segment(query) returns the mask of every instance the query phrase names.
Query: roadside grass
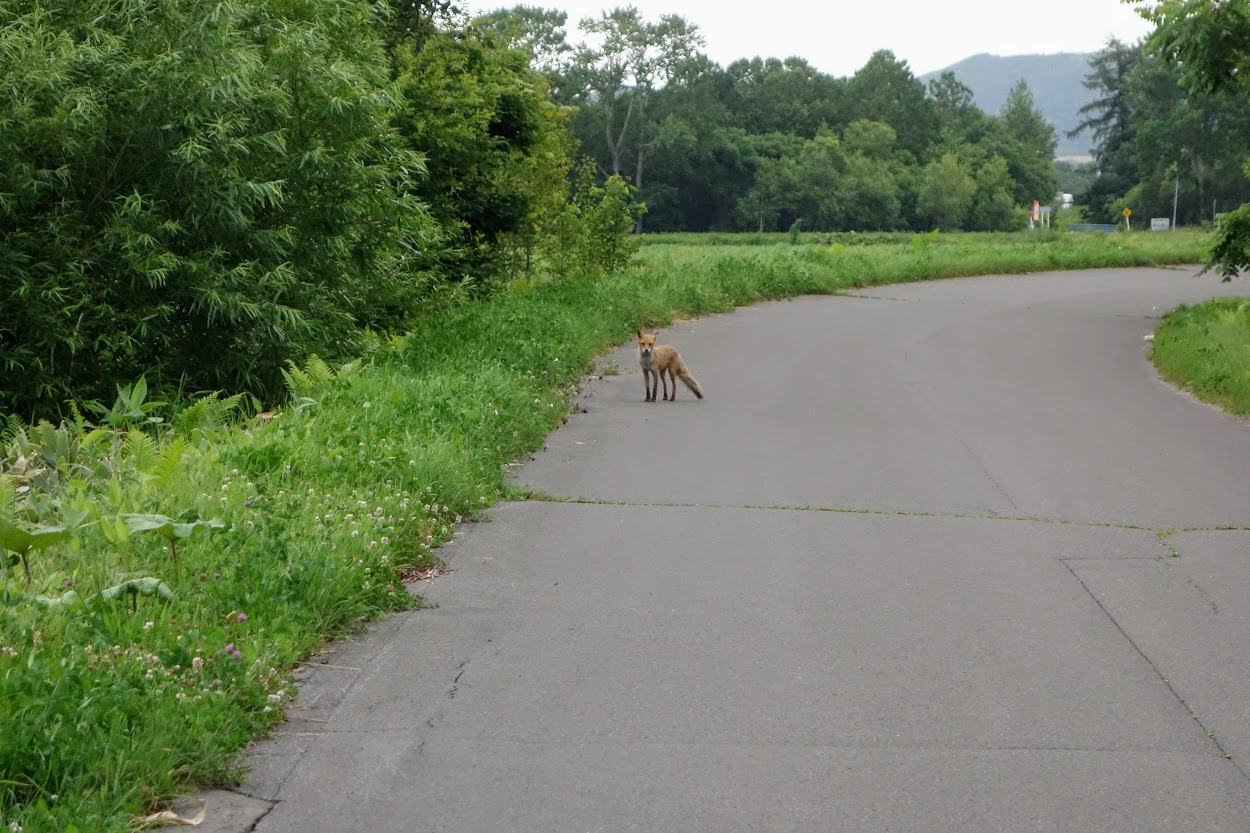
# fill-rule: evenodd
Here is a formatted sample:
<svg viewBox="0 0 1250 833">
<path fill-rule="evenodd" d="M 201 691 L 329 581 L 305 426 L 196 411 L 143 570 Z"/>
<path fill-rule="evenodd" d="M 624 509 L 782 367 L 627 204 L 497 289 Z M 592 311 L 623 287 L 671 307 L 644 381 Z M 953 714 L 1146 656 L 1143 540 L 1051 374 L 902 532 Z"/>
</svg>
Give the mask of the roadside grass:
<svg viewBox="0 0 1250 833">
<path fill-rule="evenodd" d="M 0 552 L 0 824 L 17 824 L 27 832 L 131 831 L 136 817 L 195 787 L 229 784 L 240 776 L 238 749 L 279 720 L 295 692 L 288 673 L 328 638 L 414 603 L 402 584 L 411 569 L 431 565 L 455 526 L 517 492 L 505 484 L 503 466 L 537 447 L 568 415 L 570 394 L 604 351 L 631 338 L 635 330 L 771 299 L 877 284 L 965 275 L 1199 262 L 1204 237 L 1180 232 L 1168 235 L 918 235 L 899 243 L 731 246 L 682 243 L 643 247 L 640 267 L 607 279 L 517 283 L 493 299 L 430 311 L 412 334 L 378 343 L 373 353 L 344 366 L 315 360 L 287 371 L 291 397 L 279 413 L 241 416 L 234 398 L 161 406 L 143 401 L 137 386 L 122 393 L 107 417 L 31 427 L 0 418 L 0 543 L 25 553 L 30 580 L 16 552 Z"/>
<path fill-rule="evenodd" d="M 1206 401 L 1217 405 L 1235 415 L 1250 417 L 1250 297 L 1216 299 L 1192 306 L 1182 306 L 1166 315 L 1155 333 L 1151 358 L 1164 379 Z"/>
</svg>

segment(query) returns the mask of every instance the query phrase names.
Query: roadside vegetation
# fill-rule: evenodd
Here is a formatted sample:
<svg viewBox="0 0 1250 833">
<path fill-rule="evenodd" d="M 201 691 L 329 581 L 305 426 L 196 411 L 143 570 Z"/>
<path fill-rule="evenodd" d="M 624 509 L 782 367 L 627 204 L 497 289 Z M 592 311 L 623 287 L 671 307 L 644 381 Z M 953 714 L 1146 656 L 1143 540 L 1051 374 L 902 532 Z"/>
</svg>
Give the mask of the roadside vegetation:
<svg viewBox="0 0 1250 833">
<path fill-rule="evenodd" d="M 1155 333 L 1152 358 L 1162 377 L 1182 389 L 1235 415 L 1250 417 L 1250 298 L 1227 298 L 1214 300 L 1192 306 L 1183 306 L 1166 315 Z"/>
</svg>

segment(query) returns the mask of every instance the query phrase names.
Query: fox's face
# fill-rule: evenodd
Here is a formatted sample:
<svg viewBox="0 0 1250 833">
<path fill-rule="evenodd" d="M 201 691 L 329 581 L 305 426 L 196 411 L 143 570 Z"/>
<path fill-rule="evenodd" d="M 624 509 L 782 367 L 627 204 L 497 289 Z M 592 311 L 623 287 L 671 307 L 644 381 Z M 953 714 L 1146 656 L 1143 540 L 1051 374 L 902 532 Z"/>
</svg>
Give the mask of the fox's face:
<svg viewBox="0 0 1250 833">
<path fill-rule="evenodd" d="M 636 332 L 639 350 L 642 356 L 650 356 L 655 346 L 657 337 L 656 334 L 644 334 L 640 331 Z"/>
</svg>

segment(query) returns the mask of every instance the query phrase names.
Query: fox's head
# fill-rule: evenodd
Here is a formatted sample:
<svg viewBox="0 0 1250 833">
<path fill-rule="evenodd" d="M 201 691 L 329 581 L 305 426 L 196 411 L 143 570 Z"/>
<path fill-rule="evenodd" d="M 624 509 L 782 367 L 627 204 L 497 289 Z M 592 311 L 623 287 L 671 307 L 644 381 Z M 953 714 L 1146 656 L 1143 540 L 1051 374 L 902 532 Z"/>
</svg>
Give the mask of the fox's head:
<svg viewBox="0 0 1250 833">
<path fill-rule="evenodd" d="M 645 334 L 638 330 L 636 333 L 640 354 L 644 356 L 649 356 L 652 352 L 655 346 L 657 334 Z"/>
</svg>

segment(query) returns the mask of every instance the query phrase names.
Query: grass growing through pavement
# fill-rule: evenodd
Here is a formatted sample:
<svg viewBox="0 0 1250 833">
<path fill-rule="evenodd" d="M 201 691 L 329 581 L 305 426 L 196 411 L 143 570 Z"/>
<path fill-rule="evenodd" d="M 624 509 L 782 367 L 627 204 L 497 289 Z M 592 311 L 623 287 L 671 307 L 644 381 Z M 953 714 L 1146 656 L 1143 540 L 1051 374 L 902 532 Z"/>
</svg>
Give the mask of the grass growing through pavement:
<svg viewBox="0 0 1250 833">
<path fill-rule="evenodd" d="M 401 584 L 408 569 L 428 563 L 457 520 L 471 517 L 504 496 L 503 465 L 540 444 L 567 414 L 569 395 L 596 356 L 643 328 L 761 300 L 954 275 L 1199 262 L 1202 239 L 1199 235 L 920 235 L 896 243 L 732 246 L 677 242 L 643 248 L 641 268 L 611 279 L 517 284 L 495 299 L 431 312 L 413 334 L 383 344 L 362 360 L 334 369 L 316 361 L 290 373 L 291 400 L 277 416 L 239 420 L 230 402 L 210 397 L 191 407 L 156 406 L 131 388 L 105 417 L 34 428 L 0 419 L 0 545 L 0 653 L 0 823 L 35 831 L 129 831 L 135 817 L 194 785 L 228 784 L 236 775 L 237 748 L 279 719 L 292 694 L 287 672 L 328 636 L 411 603 Z"/>
<path fill-rule="evenodd" d="M 1250 416 L 1250 298 L 1224 298 L 1189 306 L 1182 306 L 1165 316 L 1154 337 L 1152 358 L 1162 377 L 1202 399 L 1240 416 Z"/>
</svg>

